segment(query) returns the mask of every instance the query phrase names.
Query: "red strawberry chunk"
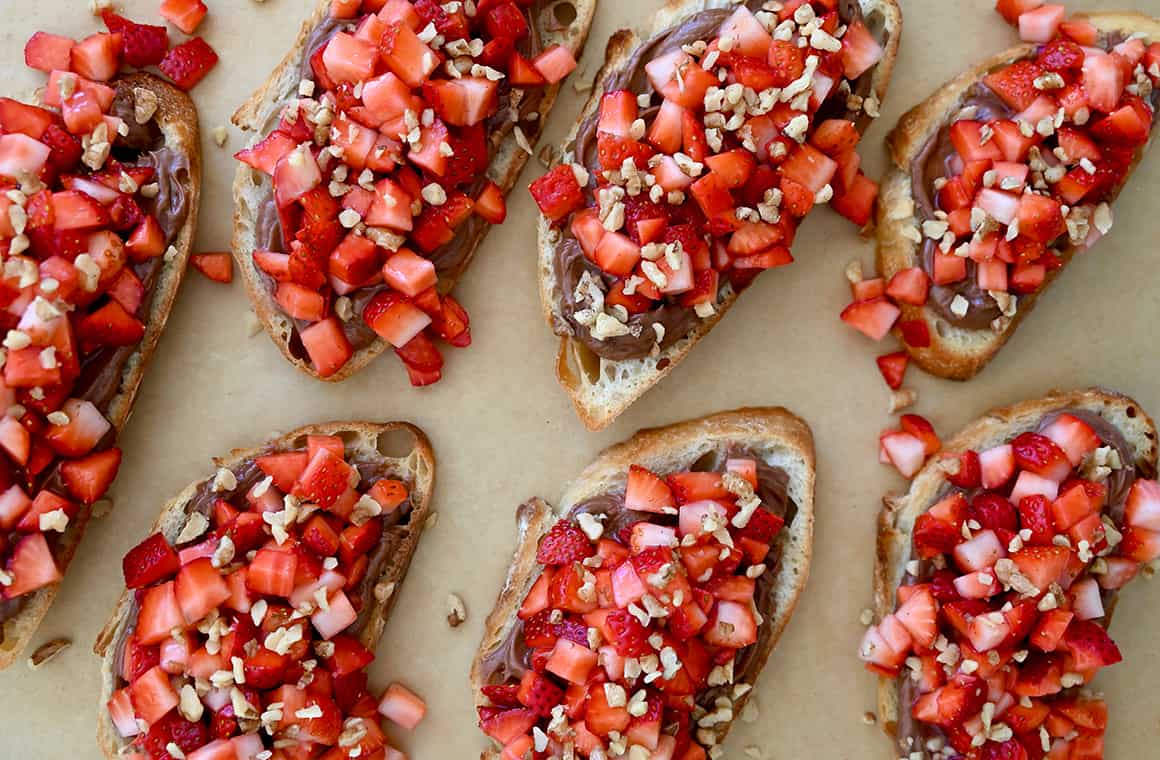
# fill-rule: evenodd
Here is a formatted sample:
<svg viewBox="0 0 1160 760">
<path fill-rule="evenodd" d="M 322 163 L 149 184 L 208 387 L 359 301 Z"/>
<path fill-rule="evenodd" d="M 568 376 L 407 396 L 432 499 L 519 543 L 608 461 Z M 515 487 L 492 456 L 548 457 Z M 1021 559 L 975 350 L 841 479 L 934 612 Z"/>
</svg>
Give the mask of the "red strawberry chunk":
<svg viewBox="0 0 1160 760">
<path fill-rule="evenodd" d="M 162 0 L 160 14 L 186 34 L 192 34 L 200 24 L 209 11 L 203 0 Z"/>
<path fill-rule="evenodd" d="M 560 221 L 584 205 L 584 195 L 570 166 L 560 165 L 532 183 L 530 190 L 542 213 L 554 222 Z"/>
<path fill-rule="evenodd" d="M 215 51 L 201 37 L 196 37 L 171 49 L 159 65 L 160 70 L 184 90 L 189 90 L 202 80 L 217 63 L 219 59 Z"/>
<path fill-rule="evenodd" d="M 549 565 L 565 565 L 583 560 L 596 553 L 594 547 L 580 528 L 570 521 L 558 521 L 540 541 L 536 557 L 539 563 Z"/>
<path fill-rule="evenodd" d="M 160 65 L 169 49 L 168 31 L 165 27 L 139 24 L 122 17 L 111 11 L 103 11 L 102 18 L 109 31 L 121 35 L 121 50 L 124 62 L 128 65 L 137 68 Z"/>
</svg>

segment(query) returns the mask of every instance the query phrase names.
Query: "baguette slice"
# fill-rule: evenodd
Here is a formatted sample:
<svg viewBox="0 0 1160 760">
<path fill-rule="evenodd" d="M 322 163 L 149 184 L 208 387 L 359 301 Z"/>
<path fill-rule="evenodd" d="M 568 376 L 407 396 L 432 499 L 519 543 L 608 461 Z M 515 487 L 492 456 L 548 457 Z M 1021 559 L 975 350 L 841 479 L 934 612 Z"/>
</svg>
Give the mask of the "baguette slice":
<svg viewBox="0 0 1160 760">
<path fill-rule="evenodd" d="M 723 293 L 715 315 L 700 321 L 690 333 L 653 357 L 614 361 L 598 357 L 578 340 L 562 335 L 557 356 L 557 378 L 571 399 L 580 418 L 590 430 L 604 429 L 633 403 L 670 373 L 731 308 L 740 294 L 729 289 Z M 650 38 L 704 11 L 736 7 L 734 0 L 670 0 L 654 17 L 652 28 L 643 40 L 630 30 L 619 30 L 607 44 L 604 65 L 594 79 L 592 93 L 564 145 L 565 152 L 572 148 L 581 124 L 598 111 L 608 81 L 632 56 L 637 47 Z M 885 96 L 897 55 L 902 29 L 902 15 L 897 0 L 857 0 L 867 20 L 881 25 L 888 35 L 884 55 L 873 72 L 872 91 L 880 102 Z M 554 262 L 557 234 L 548 220 L 541 215 L 539 219 L 539 285 L 544 316 L 550 326 L 568 324 L 560 306 L 562 295 Z"/>
<path fill-rule="evenodd" d="M 773 549 L 779 557 L 775 580 L 774 609 L 760 609 L 770 635 L 754 646 L 760 648 L 745 671 L 735 673 L 735 683 L 754 684 L 791 616 L 809 576 L 814 520 L 815 455 L 811 431 L 804 421 L 783 408 L 758 407 L 720 413 L 663 427 L 640 431 L 627 441 L 608 448 L 563 490 L 556 509 L 537 497 L 517 509 L 518 544 L 502 588 L 485 625 L 483 637 L 472 666 L 471 681 L 476 707 L 489 703 L 481 690 L 486 684 L 485 659 L 503 643 L 518 621 L 516 613 L 543 566 L 536 562 L 537 545 L 559 517 L 567 514 L 573 506 L 600 494 L 623 490 L 629 466 L 635 463 L 660 474 L 689 467 L 708 453 L 733 443 L 747 447 L 770 465 L 783 469 L 788 475 L 787 494 L 797 506 L 796 515 L 777 536 Z M 732 720 L 713 727 L 716 743 L 722 742 L 732 724 Z M 491 748 L 481 754 L 482 760 L 499 760 L 500 751 Z M 749 694 L 734 701 L 734 714 L 738 716 Z"/>
<path fill-rule="evenodd" d="M 903 233 L 920 221 L 916 215 L 909 166 L 927 142 L 959 109 L 960 102 L 969 89 L 991 71 L 1032 55 L 1037 46 L 1023 44 L 987 59 L 944 85 L 929 98 L 905 114 L 887 139 L 894 164 L 881 183 L 877 230 L 878 243 L 877 258 L 879 272 L 887 279 L 900 270 L 921 265 L 922 246 Z M 947 379 L 968 380 L 982 370 L 1009 339 L 1043 293 L 1080 249 L 1070 244 L 1060 249 L 1063 267 L 1048 272 L 1044 284 L 1036 291 L 1020 298 L 1018 311 L 1000 332 L 989 329 L 975 330 L 950 325 L 928 306 L 899 305 L 902 311 L 900 321 L 920 319 L 926 323 L 930 336 L 930 347 L 916 348 L 902 341 L 912 360 L 927 372 Z M 1103 32 L 1143 33 L 1152 41 L 1160 40 L 1160 20 L 1135 12 L 1103 12 L 1076 15 L 1076 20 L 1086 20 Z M 1145 152 L 1140 149 L 1127 175 L 1129 179 Z M 1122 186 L 1114 191 L 1117 196 Z"/>
<path fill-rule="evenodd" d="M 436 459 L 428 439 L 420 429 L 407 423 L 333 422 L 302 427 L 254 448 L 234 450 L 228 457 L 214 459 L 215 468 L 236 469 L 263 454 L 303 448 L 307 435 L 326 435 L 342 437 L 347 450 L 384 463 L 393 476 L 410 483 L 411 516 L 404 523 L 385 529 L 381 539 L 389 549 L 383 570 L 375 584 L 372 604 L 360 614 L 360 622 L 365 621 L 358 639 L 372 652 L 378 644 L 397 595 L 397 586 L 403 582 L 428 517 L 435 478 Z M 98 742 L 106 758 L 117 758 L 125 743 L 118 733 L 105 706 L 116 687 L 118 675 L 115 663 L 118 654 L 115 645 L 133 619 L 133 593 L 126 588 L 94 645 L 94 653 L 102 657 L 101 672 L 102 691 L 98 717 Z M 189 516 L 187 508 L 199 487 L 214 480 L 213 474 L 192 483 L 166 503 L 149 533 L 160 531 L 171 544 L 181 532 Z M 401 448 L 404 437 L 408 448 L 405 454 L 394 457 L 383 452 Z"/>
<path fill-rule="evenodd" d="M 263 326 L 288 362 L 315 379 L 336 383 L 354 375 L 390 347 L 381 337 L 356 352 L 339 371 L 329 377 L 321 378 L 309 361 L 296 357 L 290 347 L 296 325 L 280 309 L 252 256 L 257 247 L 256 225 L 262 204 L 268 201 L 272 188 L 269 178 L 239 163 L 233 188 L 235 209 L 232 250 L 250 299 Z M 231 121 L 240 128 L 256 133 L 248 148 L 265 137 L 265 132 L 288 102 L 298 97 L 298 88 L 308 42 L 312 31 L 329 18 L 331 0 L 317 0 L 315 9 L 304 23 L 292 48 L 263 84 L 234 114 Z M 595 13 L 596 0 L 575 0 L 559 3 L 546 0 L 535 0 L 534 10 L 535 32 L 543 47 L 559 44 L 565 47 L 579 60 Z M 520 146 L 514 132 L 510 128 L 489 132 L 493 155 L 487 176 L 501 188 L 506 196 L 514 186 L 530 154 Z M 481 224 L 479 232 L 469 239 L 455 242 L 466 247 L 466 254 L 459 267 L 448 275 L 440 277 L 440 290 L 449 293 L 467 268 L 490 226 Z M 545 87 L 540 115 L 533 128 L 523 127 L 528 146 L 536 145 L 561 88 L 561 83 Z M 557 16 L 558 10 L 569 6 L 575 9 L 575 18 L 565 25 Z"/>
<path fill-rule="evenodd" d="M 1134 466 L 1142 477 L 1155 478 L 1157 466 L 1157 432 L 1153 421 L 1135 400 L 1113 391 L 1093 388 L 1068 392 L 1054 392 L 1041 399 L 1027 401 L 990 411 L 943 444 L 943 453 L 957 455 L 969 449 L 979 450 L 1004 443 L 1020 433 L 1033 430 L 1044 416 L 1060 410 L 1079 409 L 1098 415 L 1119 430 L 1135 454 Z M 906 565 L 911 556 L 912 534 L 915 522 L 935 501 L 946 481 L 936 459 L 931 459 L 915 477 L 906 495 L 885 497 L 878 524 L 874 593 L 877 620 L 894 611 L 896 593 L 906 574 Z M 878 692 L 878 721 L 885 732 L 894 738 L 901 711 L 910 708 L 901 705 L 897 680 L 880 676 Z M 1114 600 L 1107 605 L 1109 621 L 1114 604 Z"/>
<path fill-rule="evenodd" d="M 201 154 L 198 114 L 193 101 L 183 92 L 158 77 L 145 73 L 132 73 L 117 79 L 130 87 L 146 89 L 157 96 L 158 106 L 155 119 L 164 136 L 166 145 L 188 157 L 190 168 L 188 177 L 181 181 L 186 190 L 189 206 L 187 217 L 172 245 L 178 253 L 163 260 L 147 314 L 142 318 L 147 330 L 125 364 L 114 396 L 102 413 L 119 433 L 127 422 L 146 368 L 164 329 L 186 269 L 197 224 L 201 187 Z M 2 623 L 3 635 L 0 644 L 0 670 L 13 664 L 32 638 L 55 598 L 59 583 L 38 590 L 27 597 L 21 611 Z M 80 505 L 80 509 L 60 538 L 54 556 L 62 574 L 67 573 L 68 566 L 76 552 L 92 513 L 92 506 Z"/>
</svg>

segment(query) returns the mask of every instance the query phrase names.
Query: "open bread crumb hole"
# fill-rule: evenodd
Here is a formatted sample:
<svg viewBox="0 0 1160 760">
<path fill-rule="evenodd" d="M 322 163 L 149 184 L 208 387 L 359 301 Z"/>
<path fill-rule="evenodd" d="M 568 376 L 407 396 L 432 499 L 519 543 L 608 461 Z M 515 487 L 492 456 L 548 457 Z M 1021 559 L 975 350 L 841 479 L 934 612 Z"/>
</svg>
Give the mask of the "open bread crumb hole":
<svg viewBox="0 0 1160 760">
<path fill-rule="evenodd" d="M 568 27 L 577 19 L 578 15 L 576 7 L 570 2 L 562 2 L 555 4 L 552 8 L 552 12 L 556 21 L 564 27 Z"/>
<path fill-rule="evenodd" d="M 407 457 L 414 450 L 416 443 L 415 435 L 410 431 L 404 428 L 395 428 L 380 433 L 376 440 L 377 451 L 385 457 L 399 459 Z"/>
</svg>

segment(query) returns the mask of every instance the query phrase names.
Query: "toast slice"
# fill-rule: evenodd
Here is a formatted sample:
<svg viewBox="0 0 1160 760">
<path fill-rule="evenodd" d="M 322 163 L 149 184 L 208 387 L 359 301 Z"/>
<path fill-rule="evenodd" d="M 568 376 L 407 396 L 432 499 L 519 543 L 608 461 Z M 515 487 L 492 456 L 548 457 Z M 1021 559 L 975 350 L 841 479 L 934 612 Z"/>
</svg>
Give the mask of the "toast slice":
<svg viewBox="0 0 1160 760">
<path fill-rule="evenodd" d="M 929 98 L 905 114 L 888 138 L 893 165 L 881 183 L 877 234 L 878 240 L 877 259 L 879 272 L 887 279 L 902 270 L 922 265 L 923 242 L 916 242 L 914 232 L 924 221 L 913 189 L 911 168 L 927 146 L 959 112 L 964 98 L 984 76 L 1009 64 L 1035 56 L 1038 45 L 1023 44 L 988 58 L 941 87 Z M 929 346 L 917 347 L 902 341 L 912 360 L 927 372 L 947 379 L 968 380 L 982 370 L 1014 333 L 1020 323 L 1077 252 L 1088 249 L 1087 239 L 1076 245 L 1065 234 L 1064 243 L 1059 249 L 1059 267 L 1049 267 L 1041 287 L 1018 298 L 1017 312 L 1003 317 L 999 323 L 976 328 L 968 324 L 954 324 L 928 302 L 922 306 L 900 303 L 902 314 L 899 323 L 921 320 L 930 336 Z M 1089 23 L 1102 33 L 1140 35 L 1150 42 L 1160 41 L 1160 20 L 1135 12 L 1099 12 L 1074 16 L 1076 21 Z M 1129 180 L 1147 145 L 1137 150 L 1124 180 Z M 1108 201 L 1113 201 L 1124 186 L 1123 181 L 1108 193 Z M 902 338 L 902 330 L 894 332 Z"/>
<path fill-rule="evenodd" d="M 234 257 L 255 310 L 266 331 L 290 363 L 314 378 L 337 383 L 355 374 L 391 346 L 379 336 L 359 350 L 336 373 L 322 377 L 308 359 L 291 349 L 296 337 L 296 326 L 275 301 L 266 276 L 255 265 L 252 253 L 262 248 L 257 230 L 264 205 L 272 203 L 270 178 L 242 164 L 238 169 L 233 188 L 235 204 L 233 246 Z M 315 31 L 330 23 L 331 0 L 318 0 L 289 52 L 264 83 L 236 112 L 231 121 L 240 128 L 255 133 L 251 146 L 262 139 L 288 103 L 299 96 L 299 84 L 310 63 L 305 59 Z M 511 190 L 530 155 L 520 143 L 535 147 L 560 90 L 560 83 L 543 87 L 538 119 L 520 124 L 521 136 L 509 121 L 488 132 L 492 157 L 486 176 L 501 188 L 505 196 Z M 596 0 L 559 3 L 549 0 L 535 0 L 530 14 L 542 49 L 557 44 L 566 48 L 579 60 L 596 10 Z M 439 290 L 444 293 L 451 291 L 468 266 L 491 225 L 481 224 L 449 245 L 462 246 L 464 253 L 456 267 L 439 273 Z M 574 16 L 567 22 L 568 8 L 574 9 Z"/>
<path fill-rule="evenodd" d="M 607 449 L 565 488 L 555 508 L 537 498 L 517 510 L 518 544 L 496 604 L 485 623 L 483 638 L 471 668 L 471 683 L 477 708 L 491 704 L 483 689 L 497 679 L 491 661 L 509 650 L 512 641 L 521 641 L 522 620 L 516 615 L 544 566 L 537 561 L 537 548 L 559 518 L 571 515 L 577 506 L 612 493 L 622 506 L 628 469 L 634 464 L 659 474 L 690 469 L 709 458 L 721 460 L 725 452 L 738 449 L 761 460 L 762 465 L 784 472 L 784 495 L 797 508 L 773 540 L 768 569 L 772 588 L 760 604 L 760 640 L 738 655 L 744 662 L 733 674 L 732 715 L 739 715 L 750 691 L 791 616 L 807 580 L 812 553 L 814 510 L 815 457 L 812 435 L 806 423 L 783 408 L 746 408 L 639 432 L 630 439 Z M 705 746 L 722 742 L 732 723 L 731 718 L 704 732 Z M 497 760 L 501 752 L 492 748 L 481 755 L 484 760 Z"/>
<path fill-rule="evenodd" d="M 1045 397 L 990 411 L 943 444 L 942 454 L 929 461 L 913 480 L 907 494 L 885 497 L 878 522 L 874 592 L 877 621 L 895 612 L 899 586 L 914 576 L 907 564 L 913 559 L 912 550 L 916 520 L 948 492 L 946 461 L 956 459 L 969 450 L 978 452 L 1010 442 L 1016 435 L 1037 430 L 1044 419 L 1062 412 L 1074 412 L 1098 419 L 1121 437 L 1131 459 L 1122 463 L 1129 471 L 1126 475 L 1146 479 L 1155 478 L 1157 470 L 1157 431 L 1152 420 L 1139 404 L 1127 396 L 1109 390 L 1093 389 L 1052 393 Z M 909 721 L 910 706 L 901 702 L 900 679 L 880 676 L 878 692 L 878 719 L 883 730 L 896 741 L 896 749 L 904 754 L 908 751 L 904 727 Z M 1104 588 L 1105 628 L 1115 606 L 1116 590 Z M 1122 518 L 1117 518 L 1118 527 L 1123 528 Z"/>
<path fill-rule="evenodd" d="M 193 482 L 163 507 L 150 532 L 160 532 L 172 547 L 189 523 L 194 504 L 214 497 L 222 469 L 235 473 L 237 487 L 222 494 L 232 498 L 259 481 L 263 472 L 254 465 L 259 456 L 303 450 L 312 436 L 338 437 L 344 445 L 346 458 L 376 472 L 374 476 L 399 480 L 407 485 L 410 511 L 393 524 L 384 519 L 382 532 L 372 553 L 382 560 L 377 576 L 363 579 L 361 586 L 369 592 L 352 630 L 361 645 L 372 651 L 376 648 L 397 596 L 396 589 L 403 582 L 430 513 L 431 498 L 435 482 L 436 458 L 428 440 L 420 429 L 407 423 L 336 422 L 305 426 L 253 448 L 234 450 L 228 457 L 214 458 L 215 473 Z M 102 691 L 98 721 L 98 742 L 106 757 L 115 759 L 127 744 L 118 731 L 105 706 L 120 684 L 121 647 L 136 620 L 138 608 L 133 590 L 125 590 L 94 645 L 94 652 L 101 657 Z"/>
<path fill-rule="evenodd" d="M 164 329 L 186 269 L 197 225 L 201 185 L 201 152 L 198 115 L 195 105 L 186 94 L 158 77 L 145 73 L 132 73 L 120 77 L 112 84 L 134 90 L 148 91 L 157 99 L 157 109 L 152 119 L 160 129 L 165 146 L 181 154 L 188 161 L 188 169 L 171 180 L 183 188 L 187 205 L 186 217 L 174 236 L 171 253 L 157 262 L 160 268 L 153 291 L 148 297 L 146 313 L 141 316 L 145 329 L 143 336 L 127 355 L 118 376 L 110 380 L 112 392 L 104 399 L 102 389 L 92 389 L 94 401 L 116 432 L 120 432 L 129 419 L 139 386 Z M 59 583 L 42 588 L 22 598 L 22 605 L 18 612 L 3 621 L 0 639 L 0 670 L 12 665 L 31 640 L 55 598 Z M 54 554 L 59 571 L 64 575 L 79 545 L 92 514 L 92 506 L 82 504 L 58 540 Z"/>
<path fill-rule="evenodd" d="M 572 329 L 562 307 L 564 297 L 555 260 L 560 233 L 545 216 L 539 218 L 538 276 L 544 316 L 550 327 L 561 337 L 557 357 L 557 378 L 571 399 L 580 418 L 590 430 L 605 428 L 636 400 L 671 372 L 731 308 L 740 293 L 727 286 L 722 288 L 714 315 L 699 320 L 685 336 L 661 349 L 659 354 L 635 358 L 615 360 L 601 357 L 572 335 Z M 564 145 L 565 156 L 573 152 L 577 137 L 585 121 L 596 118 L 607 85 L 649 39 L 709 11 L 734 8 L 738 5 L 730 0 L 670 0 L 655 16 L 650 30 L 643 39 L 629 30 L 621 30 L 612 37 L 607 46 L 604 65 L 595 77 L 592 93 Z M 897 55 L 902 29 L 902 14 L 896 0 L 859 0 L 858 5 L 871 28 L 884 35 L 884 55 L 872 71 L 869 92 L 880 102 L 885 96 Z M 870 119 L 858 118 L 859 131 L 863 130 Z"/>
</svg>

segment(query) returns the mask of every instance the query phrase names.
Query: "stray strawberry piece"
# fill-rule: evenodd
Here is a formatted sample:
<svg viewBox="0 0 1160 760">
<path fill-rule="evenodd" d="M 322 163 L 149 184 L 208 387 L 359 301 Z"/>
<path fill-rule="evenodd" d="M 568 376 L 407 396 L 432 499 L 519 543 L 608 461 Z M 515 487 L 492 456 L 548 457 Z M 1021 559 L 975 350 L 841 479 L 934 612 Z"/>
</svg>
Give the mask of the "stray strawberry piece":
<svg viewBox="0 0 1160 760">
<path fill-rule="evenodd" d="M 160 15 L 186 34 L 193 34 L 209 11 L 203 0 L 161 0 Z"/>
<path fill-rule="evenodd" d="M 171 49 L 159 65 L 161 71 L 183 90 L 190 90 L 207 75 L 219 60 L 215 51 L 201 37 L 196 37 Z"/>
<path fill-rule="evenodd" d="M 208 253 L 206 254 L 196 254 L 190 257 L 190 263 L 209 279 L 216 282 L 228 284 L 233 280 L 233 263 L 231 253 Z"/>
</svg>

